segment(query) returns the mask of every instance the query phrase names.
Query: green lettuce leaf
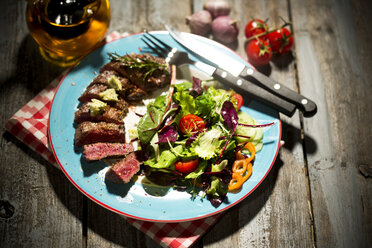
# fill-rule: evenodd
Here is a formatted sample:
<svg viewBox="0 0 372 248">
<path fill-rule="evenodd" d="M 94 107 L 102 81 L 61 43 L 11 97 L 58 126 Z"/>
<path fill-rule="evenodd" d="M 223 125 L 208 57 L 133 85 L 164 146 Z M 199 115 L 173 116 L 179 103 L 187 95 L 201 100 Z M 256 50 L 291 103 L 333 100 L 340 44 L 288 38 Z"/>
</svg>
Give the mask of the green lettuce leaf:
<svg viewBox="0 0 372 248">
<path fill-rule="evenodd" d="M 212 177 L 211 185 L 209 190 L 207 192 L 208 195 L 210 195 L 218 197 L 222 196 L 226 194 L 228 190 L 228 186 L 220 181 L 220 179 L 216 177 Z"/>
<path fill-rule="evenodd" d="M 186 82 L 178 83 L 172 86 L 177 90 L 175 91 L 182 91 L 191 89 L 193 84 L 191 83 L 193 82 L 189 82 L 185 81 Z"/>
<path fill-rule="evenodd" d="M 156 129 L 153 129 L 158 126 L 160 121 L 161 121 L 165 111 L 167 100 L 166 102 L 167 97 L 166 95 L 162 95 L 162 96 L 157 97 L 154 102 L 149 104 L 147 107 L 147 111 L 145 115 L 140 119 L 139 124 L 137 128 L 138 136 L 140 140 L 143 144 L 148 144 L 157 131 Z"/>
<path fill-rule="evenodd" d="M 219 172 L 221 171 L 228 165 L 228 161 L 226 160 L 221 161 L 219 164 L 212 164 L 211 171 L 212 172 Z"/>
<path fill-rule="evenodd" d="M 196 141 L 195 141 L 191 144 L 194 146 L 194 150 L 198 155 L 200 157 L 207 160 L 212 158 L 213 157 L 217 154 L 222 142 L 219 138 L 221 135 L 222 131 L 217 129 L 212 129 L 207 132 L 199 136 Z"/>
<path fill-rule="evenodd" d="M 167 149 L 162 151 L 160 155 L 158 160 L 157 161 L 155 157 L 144 162 L 144 164 L 149 166 L 153 168 L 161 169 L 168 168 L 174 170 L 175 168 L 174 164 L 177 160 L 178 158 L 178 154 L 182 153 L 183 148 L 182 147 L 181 145 L 177 146 L 171 150 Z"/>
<path fill-rule="evenodd" d="M 204 94 L 200 96 L 198 96 L 195 100 L 195 110 L 196 108 L 195 114 L 205 120 L 207 120 L 211 123 L 213 123 L 216 116 L 219 116 L 214 112 L 216 105 L 216 103 L 210 94 Z"/>
<path fill-rule="evenodd" d="M 204 172 L 208 164 L 207 161 L 203 160 L 199 160 L 199 164 L 196 170 L 190 173 L 186 176 L 185 175 L 185 179 L 195 179 L 202 175 Z"/>
<path fill-rule="evenodd" d="M 207 93 L 211 95 L 212 98 L 215 102 L 216 103 L 214 111 L 215 113 L 220 114 L 222 106 L 225 101 L 230 101 L 231 99 L 231 95 L 232 93 L 227 91 L 223 89 L 216 89 L 212 87 L 210 87 Z"/>
<path fill-rule="evenodd" d="M 165 111 L 154 108 L 150 108 L 144 116 L 140 119 L 139 124 L 137 128 L 138 134 L 138 136 L 140 140 L 143 144 L 148 144 L 151 140 L 154 135 L 157 131 L 158 130 L 154 129 L 158 125 L 161 120 L 164 113 L 164 112 Z"/>
<path fill-rule="evenodd" d="M 181 109 L 180 113 L 181 117 L 188 114 L 194 114 L 195 112 L 195 103 L 194 98 L 190 95 L 188 91 L 184 90 L 185 91 L 178 91 L 174 93 L 174 96 L 179 105 L 180 105 Z"/>
</svg>

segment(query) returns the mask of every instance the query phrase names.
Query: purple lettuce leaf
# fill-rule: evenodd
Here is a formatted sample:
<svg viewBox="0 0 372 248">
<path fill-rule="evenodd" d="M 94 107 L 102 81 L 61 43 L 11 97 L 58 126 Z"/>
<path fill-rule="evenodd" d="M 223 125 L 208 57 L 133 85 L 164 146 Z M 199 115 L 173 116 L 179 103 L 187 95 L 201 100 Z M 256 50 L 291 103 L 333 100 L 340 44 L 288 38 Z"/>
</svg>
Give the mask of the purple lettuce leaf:
<svg viewBox="0 0 372 248">
<path fill-rule="evenodd" d="M 161 143 L 174 142 L 177 140 L 178 136 L 178 134 L 175 127 L 173 126 L 167 126 L 163 128 L 158 135 L 158 140 L 157 144 Z"/>
<path fill-rule="evenodd" d="M 202 90 L 201 80 L 199 78 L 193 77 L 193 84 L 192 88 L 189 93 L 194 97 L 196 97 L 202 94 L 203 88 Z"/>
<path fill-rule="evenodd" d="M 221 205 L 221 203 L 225 200 L 226 196 L 226 194 L 224 195 L 219 197 L 213 196 L 208 195 L 208 199 L 212 205 L 213 206 L 216 208 Z"/>
<path fill-rule="evenodd" d="M 185 144 L 185 147 L 187 147 L 191 145 L 196 139 L 197 138 L 199 133 L 198 132 L 193 134 L 187 139 L 187 140 Z"/>
<path fill-rule="evenodd" d="M 173 103 L 168 111 L 167 115 L 164 121 L 164 127 L 163 125 L 162 129 L 173 124 L 174 121 L 176 116 L 179 112 L 181 108 L 178 104 L 174 103 Z"/>
<path fill-rule="evenodd" d="M 215 172 L 207 172 L 203 173 L 201 179 L 202 179 L 203 191 L 207 192 L 211 186 L 211 182 L 212 176 L 217 177 L 220 181 L 226 185 L 228 185 L 231 179 L 231 175 L 232 175 L 231 171 L 230 171 L 226 169 L 221 170 L 223 171 Z M 207 195 L 208 199 L 210 202 L 214 207 L 218 207 L 226 198 L 227 193 L 219 196 L 213 195 Z"/>
<path fill-rule="evenodd" d="M 224 120 L 224 124 L 230 129 L 232 130 L 232 133 L 234 133 L 238 124 L 238 116 L 235 108 L 232 102 L 230 101 L 225 101 L 221 109 L 221 114 Z"/>
</svg>

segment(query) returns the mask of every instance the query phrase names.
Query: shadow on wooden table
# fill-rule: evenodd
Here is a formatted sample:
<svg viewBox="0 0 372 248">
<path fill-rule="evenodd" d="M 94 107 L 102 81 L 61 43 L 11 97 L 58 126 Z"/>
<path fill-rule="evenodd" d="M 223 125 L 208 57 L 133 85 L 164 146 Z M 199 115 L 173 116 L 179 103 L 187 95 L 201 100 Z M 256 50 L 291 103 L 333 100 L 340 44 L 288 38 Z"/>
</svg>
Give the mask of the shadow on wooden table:
<svg viewBox="0 0 372 248">
<path fill-rule="evenodd" d="M 309 136 L 309 133 L 303 134 L 301 130 L 290 124 L 285 122 L 286 121 L 282 121 L 282 138 L 285 142 L 284 147 L 285 148 L 290 151 L 294 151 L 295 146 L 301 145 L 299 146 L 304 146 L 306 143 L 306 151 L 307 155 L 316 153 L 318 148 L 318 147 L 313 137 Z M 301 139 L 302 135 L 304 135 L 303 139 L 302 137 Z"/>
</svg>

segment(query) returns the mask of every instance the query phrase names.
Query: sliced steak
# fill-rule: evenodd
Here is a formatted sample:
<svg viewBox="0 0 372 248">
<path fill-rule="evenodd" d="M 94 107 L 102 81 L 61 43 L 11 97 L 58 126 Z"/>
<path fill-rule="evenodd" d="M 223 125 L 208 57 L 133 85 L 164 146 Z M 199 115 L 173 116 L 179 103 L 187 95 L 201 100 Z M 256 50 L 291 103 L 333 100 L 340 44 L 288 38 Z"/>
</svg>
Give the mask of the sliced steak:
<svg viewBox="0 0 372 248">
<path fill-rule="evenodd" d="M 101 74 L 94 78 L 91 84 L 92 85 L 97 84 L 101 84 L 109 86 L 109 79 L 113 76 L 117 77 L 120 81 L 122 86 L 122 90 L 118 91 L 118 94 L 123 97 L 125 97 L 127 93 L 127 90 L 131 88 L 132 86 L 132 85 L 129 80 L 130 79 L 120 76 L 117 72 L 108 70 L 107 71 L 103 71 Z"/>
<path fill-rule="evenodd" d="M 163 87 L 170 83 L 171 78 L 170 74 L 164 74 L 164 72 L 157 70 L 151 76 L 147 78 L 147 81 L 143 87 L 149 87 L 146 85 L 156 85 L 158 89 L 159 88 Z"/>
<path fill-rule="evenodd" d="M 100 99 L 99 94 L 109 88 L 108 85 L 102 84 L 90 84 L 84 92 L 79 98 L 78 100 L 81 102 L 88 102 L 92 99 Z"/>
<path fill-rule="evenodd" d="M 115 109 L 121 110 L 126 113 L 128 112 L 129 104 L 124 99 L 120 98 L 119 97 L 119 101 L 108 102 L 108 104 L 112 107 L 117 108 Z"/>
<path fill-rule="evenodd" d="M 84 145 L 83 148 L 84 149 L 83 153 L 87 161 L 89 161 L 100 160 L 104 158 L 111 157 L 124 156 L 134 151 L 134 148 L 132 143 L 93 143 L 95 144 Z"/>
<path fill-rule="evenodd" d="M 100 70 L 101 74 L 105 72 L 106 71 L 114 71 L 120 75 L 120 76 L 125 77 L 127 78 L 127 74 L 126 69 L 127 71 L 128 67 L 119 62 L 117 62 L 111 61 L 103 66 Z"/>
<path fill-rule="evenodd" d="M 116 163 L 112 165 L 108 171 L 106 173 L 106 178 L 111 181 L 115 183 L 128 183 L 135 174 L 139 171 L 141 162 L 138 160 L 135 152 L 132 152 L 123 159 Z"/>
<path fill-rule="evenodd" d="M 102 84 L 109 85 L 107 80 L 113 76 L 117 76 L 118 78 L 119 74 L 117 72 L 113 71 L 110 71 L 108 70 L 103 72 L 94 78 L 91 84 Z"/>
<path fill-rule="evenodd" d="M 97 122 L 106 122 L 110 123 L 123 124 L 123 118 L 125 117 L 126 113 L 124 110 L 120 110 L 116 108 L 112 107 L 108 105 L 105 109 L 105 110 L 102 114 L 95 116 L 91 116 L 90 111 L 89 103 L 84 103 L 75 113 L 75 117 L 74 122 L 79 123 L 86 122 L 84 121 Z M 126 112 L 128 110 L 126 109 L 125 109 Z"/>
<path fill-rule="evenodd" d="M 112 61 L 106 64 L 101 68 L 101 72 L 108 71 L 114 71 L 118 73 L 122 76 L 128 78 L 133 83 L 146 92 L 154 91 L 154 89 L 163 87 L 170 83 L 171 76 L 168 69 L 164 69 L 160 67 L 155 69 L 148 75 L 149 68 L 144 67 L 140 68 L 132 66 L 128 66 L 131 62 L 124 63 L 119 61 Z M 123 57 L 131 57 L 132 60 L 140 61 L 144 61 L 144 63 L 156 63 L 165 65 L 165 60 L 162 58 L 155 57 L 149 54 L 130 54 Z"/>
<path fill-rule="evenodd" d="M 88 86 L 81 96 L 77 99 L 81 102 L 87 102 L 94 98 L 96 99 L 100 99 L 99 94 L 109 88 L 110 88 L 109 81 L 109 80 L 112 76 L 116 76 L 120 81 L 123 89 L 116 92 L 123 98 L 125 98 L 127 94 L 127 90 L 133 87 L 134 86 L 130 83 L 129 79 L 119 76 L 115 71 L 105 71 L 99 75 L 93 79 L 93 80 Z"/>
<path fill-rule="evenodd" d="M 126 99 L 131 102 L 135 102 L 140 101 L 146 97 L 147 95 L 147 93 L 143 90 L 137 87 L 133 87 L 127 91 Z"/>
<path fill-rule="evenodd" d="M 101 122 L 95 123 L 87 121 L 79 124 L 76 130 L 75 135 L 75 144 L 78 146 L 82 146 L 86 144 L 99 143 L 97 142 L 123 143 L 125 142 L 125 138 L 124 125 L 122 125 L 111 123 Z"/>
</svg>

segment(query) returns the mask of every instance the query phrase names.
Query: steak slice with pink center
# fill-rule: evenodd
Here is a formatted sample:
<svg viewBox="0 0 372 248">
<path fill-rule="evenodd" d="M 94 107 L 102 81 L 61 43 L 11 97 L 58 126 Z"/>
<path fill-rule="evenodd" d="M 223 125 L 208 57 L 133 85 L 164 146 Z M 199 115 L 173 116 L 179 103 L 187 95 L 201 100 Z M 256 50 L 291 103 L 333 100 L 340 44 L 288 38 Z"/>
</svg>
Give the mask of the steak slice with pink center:
<svg viewBox="0 0 372 248">
<path fill-rule="evenodd" d="M 108 171 L 106 173 L 106 179 L 114 183 L 126 183 L 130 182 L 131 178 L 139 171 L 141 162 L 138 160 L 135 152 L 132 152 L 123 159 L 116 163 L 112 165 Z"/>
<path fill-rule="evenodd" d="M 122 156 L 124 156 L 134 151 L 134 149 L 133 144 L 129 143 L 96 143 L 94 144 L 84 145 L 83 149 L 84 149 L 83 153 L 87 161 L 91 161 L 100 160 L 104 158 Z"/>
<path fill-rule="evenodd" d="M 75 135 L 75 144 L 78 146 L 82 146 L 88 144 L 103 142 L 112 143 L 125 143 L 125 138 L 124 125 L 120 125 L 112 123 L 101 122 L 97 123 L 89 122 L 88 121 L 79 124 L 76 130 Z"/>
</svg>

